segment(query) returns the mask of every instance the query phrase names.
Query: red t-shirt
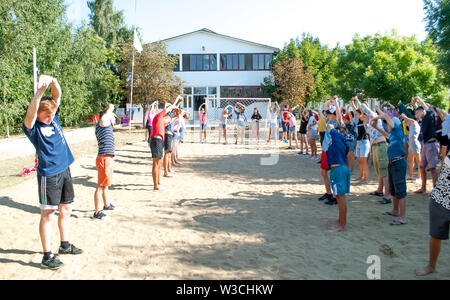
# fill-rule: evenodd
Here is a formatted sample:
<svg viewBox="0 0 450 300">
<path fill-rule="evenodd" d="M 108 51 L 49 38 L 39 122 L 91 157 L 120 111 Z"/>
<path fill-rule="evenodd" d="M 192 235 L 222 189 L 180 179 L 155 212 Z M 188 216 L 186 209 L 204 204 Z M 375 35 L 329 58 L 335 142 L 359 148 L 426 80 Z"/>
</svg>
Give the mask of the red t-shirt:
<svg viewBox="0 0 450 300">
<path fill-rule="evenodd" d="M 289 118 L 287 118 L 287 114 L 284 112 L 291 112 L 291 110 L 290 109 L 286 109 L 286 108 L 282 110 L 282 123 L 289 123 Z"/>
<path fill-rule="evenodd" d="M 166 127 L 164 118 L 167 114 L 165 110 L 163 110 L 154 117 L 152 124 L 152 132 L 151 139 L 156 136 L 160 136 L 164 142 L 165 131 L 165 127 Z"/>
</svg>

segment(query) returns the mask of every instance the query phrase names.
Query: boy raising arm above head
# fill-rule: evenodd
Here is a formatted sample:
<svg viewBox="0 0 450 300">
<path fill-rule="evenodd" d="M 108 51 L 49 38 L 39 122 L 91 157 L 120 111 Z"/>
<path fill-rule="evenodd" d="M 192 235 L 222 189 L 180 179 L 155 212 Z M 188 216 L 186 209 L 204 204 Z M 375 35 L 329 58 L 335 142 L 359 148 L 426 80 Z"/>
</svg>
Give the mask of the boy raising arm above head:
<svg viewBox="0 0 450 300">
<path fill-rule="evenodd" d="M 30 103 L 22 128 L 27 137 L 36 149 L 39 163 L 37 173 L 40 206 L 41 212 L 39 231 L 44 254 L 41 265 L 46 268 L 57 269 L 64 264 L 53 255 L 50 249 L 51 227 L 55 212 L 59 209 L 58 221 L 61 243 L 58 253 L 63 254 L 81 254 L 82 250 L 69 243 L 69 235 L 70 217 L 74 200 L 74 191 L 69 166 L 73 163 L 74 159 L 65 139 L 59 120 L 59 107 L 62 93 L 58 81 L 53 77 L 42 75 L 39 78 L 37 91 Z M 53 92 L 51 97 L 43 97 L 45 92 L 50 85 Z"/>
</svg>

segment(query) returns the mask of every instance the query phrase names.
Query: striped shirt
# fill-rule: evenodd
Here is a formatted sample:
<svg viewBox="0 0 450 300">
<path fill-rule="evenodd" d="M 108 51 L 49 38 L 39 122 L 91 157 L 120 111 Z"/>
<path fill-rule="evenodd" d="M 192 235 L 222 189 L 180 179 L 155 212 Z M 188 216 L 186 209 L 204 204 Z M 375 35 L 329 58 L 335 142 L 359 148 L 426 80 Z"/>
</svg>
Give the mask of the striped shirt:
<svg viewBox="0 0 450 300">
<path fill-rule="evenodd" d="M 113 155 L 114 157 L 115 149 L 115 144 L 113 130 L 113 126 L 111 125 L 105 127 L 101 127 L 98 122 L 96 125 L 95 132 L 98 143 L 98 156 L 109 155 Z"/>
</svg>

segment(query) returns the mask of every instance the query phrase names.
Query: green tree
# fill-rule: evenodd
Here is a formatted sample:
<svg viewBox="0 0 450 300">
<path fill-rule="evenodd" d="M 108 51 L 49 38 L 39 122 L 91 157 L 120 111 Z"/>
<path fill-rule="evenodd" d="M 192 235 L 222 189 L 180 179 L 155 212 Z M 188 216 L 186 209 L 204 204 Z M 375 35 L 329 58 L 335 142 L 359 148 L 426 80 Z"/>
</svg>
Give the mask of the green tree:
<svg viewBox="0 0 450 300">
<path fill-rule="evenodd" d="M 356 35 L 351 43 L 340 51 L 336 73 L 338 80 L 338 94 L 345 99 L 349 99 L 357 93 L 362 91 L 368 97 L 389 101 L 395 104 L 400 100 L 407 101 L 418 94 L 437 106 L 443 106 L 446 91 L 443 81 L 442 75 L 438 70 L 436 62 L 437 49 L 429 40 L 419 43 L 415 37 L 397 36 L 394 30 L 393 35 L 381 35 L 369 36 L 362 38 Z"/>
<path fill-rule="evenodd" d="M 65 24 L 65 8 L 63 0 L 38 1 L 34 0 L 0 0 L 0 18 L 1 22 L 0 31 L 0 99 L 3 121 L 0 127 L 1 132 L 5 132 L 7 126 L 14 132 L 18 132 L 27 106 L 33 94 L 32 49 L 36 47 L 38 56 L 40 72 L 46 72 L 56 77 L 55 70 L 59 69 L 61 59 L 68 49 L 60 45 L 70 45 L 70 27 Z"/>
<path fill-rule="evenodd" d="M 62 97 L 60 119 L 63 126 L 76 126 L 85 122 L 88 117 L 97 112 L 110 102 L 118 104 L 121 94 L 121 81 L 116 63 L 119 57 L 118 47 L 114 50 L 108 49 L 106 42 L 90 27 L 85 25 L 75 28 L 67 22 L 65 0 L 0 0 L 0 132 L 5 133 L 9 128 L 13 132 L 20 132 L 24 116 L 29 103 L 33 95 L 33 87 L 32 48 L 36 47 L 37 57 L 37 65 L 40 74 L 47 74 L 57 78 L 61 85 L 63 93 Z"/>
<path fill-rule="evenodd" d="M 331 49 L 326 45 L 322 45 L 319 39 L 314 37 L 310 34 L 303 33 L 301 39 L 291 39 L 289 43 L 285 46 L 283 50 L 278 53 L 274 60 L 274 64 L 282 60 L 290 58 L 300 58 L 304 65 L 312 74 L 314 78 L 314 85 L 308 87 L 308 93 L 305 97 L 305 103 L 322 101 L 324 99 L 329 99 L 335 92 L 336 86 L 335 69 L 337 62 L 338 48 Z M 268 77 L 263 84 L 263 90 L 274 96 L 273 92 L 276 88 Z"/>
<path fill-rule="evenodd" d="M 133 104 L 142 104 L 145 111 L 152 102 L 157 101 L 162 103 L 174 100 L 181 92 L 182 88 L 182 80 L 173 74 L 176 61 L 175 57 L 168 54 L 165 43 L 153 43 L 144 45 L 141 53 L 135 52 L 135 58 L 133 98 Z M 129 42 L 123 45 L 122 54 L 123 61 L 121 61 L 120 66 L 123 82 L 126 87 L 124 91 L 127 98 L 130 96 L 132 64 L 132 39 Z"/>
<path fill-rule="evenodd" d="M 113 7 L 113 0 L 91 0 L 86 3 L 91 11 L 89 15 L 90 20 L 90 24 L 95 31 L 101 38 L 105 40 L 107 48 L 115 48 L 117 45 L 126 41 L 132 36 L 132 30 L 129 30 L 124 24 L 124 17 L 122 11 L 115 11 Z"/>
<path fill-rule="evenodd" d="M 424 0 L 424 8 L 426 15 L 426 20 L 427 22 L 426 29 L 432 39 L 440 48 L 440 59 L 442 68 L 446 75 L 444 76 L 447 85 L 450 85 L 450 12 L 450 0 Z"/>
</svg>

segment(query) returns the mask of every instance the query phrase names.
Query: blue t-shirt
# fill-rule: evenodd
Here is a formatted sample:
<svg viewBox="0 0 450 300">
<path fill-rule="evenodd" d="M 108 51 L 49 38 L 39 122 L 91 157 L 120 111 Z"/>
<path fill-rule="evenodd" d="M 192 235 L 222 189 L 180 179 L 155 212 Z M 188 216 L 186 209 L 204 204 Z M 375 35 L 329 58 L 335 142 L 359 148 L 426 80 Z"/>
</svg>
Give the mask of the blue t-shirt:
<svg viewBox="0 0 450 300">
<path fill-rule="evenodd" d="M 337 121 L 333 122 L 334 121 L 327 120 L 327 124 L 325 133 L 324 140 L 322 144 L 322 147 L 323 151 L 327 152 L 328 150 L 329 145 L 331 138 L 330 132 L 328 130 L 328 124 L 332 124 L 335 128 L 339 126 L 339 124 Z M 346 125 L 342 122 L 341 126 L 345 126 Z"/>
<path fill-rule="evenodd" d="M 340 164 L 341 165 L 347 165 L 347 147 L 345 143 L 345 139 L 343 135 L 339 133 L 336 129 L 332 129 L 330 133 L 331 139 L 328 146 L 327 157 L 327 164 L 330 165 Z"/>
<path fill-rule="evenodd" d="M 394 128 L 390 131 L 389 136 L 388 159 L 390 160 L 397 157 L 405 156 L 406 152 L 403 145 L 404 139 L 404 134 L 403 129 L 401 125 L 395 124 Z"/>
<path fill-rule="evenodd" d="M 23 131 L 35 148 L 38 156 L 38 166 L 37 171 L 39 175 L 49 177 L 57 175 L 65 171 L 74 161 L 74 159 L 63 133 L 59 120 L 59 108 L 53 120 L 49 125 L 36 121 L 35 124 L 31 130 L 27 128 L 23 122 L 22 127 Z"/>
</svg>

